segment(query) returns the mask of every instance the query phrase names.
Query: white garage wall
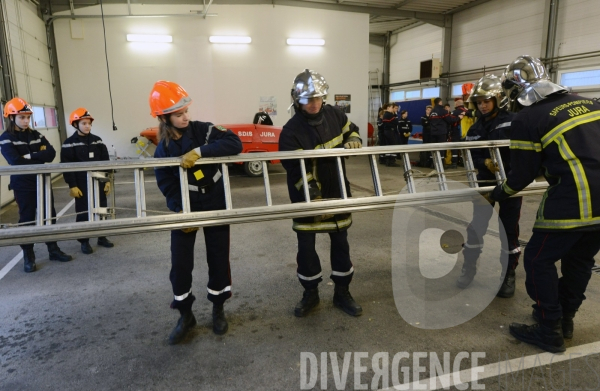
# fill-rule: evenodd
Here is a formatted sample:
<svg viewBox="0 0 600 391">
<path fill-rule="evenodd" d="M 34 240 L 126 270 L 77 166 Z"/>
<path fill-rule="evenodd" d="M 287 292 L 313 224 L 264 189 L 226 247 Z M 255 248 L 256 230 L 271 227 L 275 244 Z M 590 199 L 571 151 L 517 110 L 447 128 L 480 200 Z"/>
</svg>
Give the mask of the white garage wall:
<svg viewBox="0 0 600 391">
<path fill-rule="evenodd" d="M 555 53 L 556 56 L 562 56 L 600 50 L 600 22 L 600 5 L 597 0 L 561 0 L 559 7 L 558 22 Z M 563 63 L 558 65 L 558 71 L 564 71 L 575 70 L 583 68 L 589 68 L 600 69 L 600 56 L 591 58 Z M 596 97 L 600 96 L 600 90 L 595 90 L 575 88 L 574 91 L 581 91 L 581 94 L 585 96 Z"/>
<path fill-rule="evenodd" d="M 100 135 L 108 146 L 115 145 L 120 156 L 135 156 L 135 149 L 129 140 L 147 127 L 156 126 L 157 121 L 149 115 L 148 96 L 154 82 L 161 79 L 175 81 L 184 86 L 194 101 L 190 109 L 194 118 L 217 123 L 250 123 L 258 108 L 260 96 L 276 96 L 278 115 L 273 118 L 275 125 L 282 126 L 290 117 L 286 110 L 290 103 L 290 92 L 294 77 L 305 68 L 314 69 L 325 76 L 330 86 L 329 102 L 333 103 L 333 94 L 352 94 L 352 112 L 348 117 L 361 128 L 362 138 L 366 139 L 368 114 L 367 93 L 369 60 L 368 15 L 280 6 L 213 6 L 209 10 L 219 15 L 208 19 L 185 17 L 153 18 L 105 18 L 115 118 L 119 131 L 112 132 L 101 19 L 80 19 L 84 26 L 84 39 L 71 39 L 69 19 L 58 20 L 54 23 L 64 104 L 67 112 L 83 105 L 95 116 L 94 132 Z M 155 6 L 147 5 L 132 5 L 133 14 L 188 14 L 196 6 L 186 5 Z M 126 33 L 173 35 L 173 44 L 139 44 L 126 42 Z M 215 45 L 208 42 L 209 35 L 248 35 L 252 37 L 251 45 Z M 326 42 L 325 47 L 290 47 L 284 42 L 288 37 L 323 38 Z M 127 6 L 109 5 L 104 7 L 104 14 L 127 14 Z M 90 7 L 76 12 L 99 14 L 99 7 Z"/>
<path fill-rule="evenodd" d="M 420 66 L 420 62 L 433 58 L 440 58 L 442 45 L 442 28 L 432 25 L 426 24 L 400 33 L 393 36 L 390 57 L 390 83 L 402 82 L 419 79 Z"/>
<path fill-rule="evenodd" d="M 35 5 L 27 1 L 11 0 L 2 0 L 5 6 L 6 13 L 5 17 L 7 29 L 6 33 L 9 43 L 9 48 L 17 94 L 33 106 L 55 106 L 55 102 L 47 43 L 45 25 L 42 19 L 38 17 Z M 58 128 L 39 128 L 39 132 L 46 137 L 57 150 L 57 156 L 54 161 L 58 163 L 61 142 Z M 9 203 L 14 199 L 13 192 L 8 190 L 9 177 L 3 177 L 0 189 L 0 206 Z M 0 166 L 9 165 L 0 154 Z M 13 97 L 6 97 L 7 101 Z"/>
<path fill-rule="evenodd" d="M 528 54 L 538 57 L 542 55 L 541 50 L 544 20 L 545 0 L 494 0 L 458 13 L 453 15 L 453 24 L 450 71 L 455 72 L 483 67 L 488 67 L 507 64 L 519 55 Z"/>
<path fill-rule="evenodd" d="M 373 72 L 378 71 L 378 77 L 380 83 L 381 81 L 383 68 L 384 52 L 384 48 L 380 46 L 369 44 L 369 72 Z"/>
</svg>

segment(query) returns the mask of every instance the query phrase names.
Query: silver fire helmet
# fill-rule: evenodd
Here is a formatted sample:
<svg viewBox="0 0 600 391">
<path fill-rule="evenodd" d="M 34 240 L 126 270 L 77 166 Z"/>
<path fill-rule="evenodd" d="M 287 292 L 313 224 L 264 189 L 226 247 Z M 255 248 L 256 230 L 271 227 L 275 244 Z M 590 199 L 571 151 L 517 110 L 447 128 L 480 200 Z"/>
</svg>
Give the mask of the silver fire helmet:
<svg viewBox="0 0 600 391">
<path fill-rule="evenodd" d="M 294 103 L 307 104 L 309 98 L 320 97 L 326 98 L 329 87 L 324 77 L 320 74 L 312 70 L 306 69 L 304 71 L 296 76 L 294 80 L 291 94 L 294 101 Z"/>
<path fill-rule="evenodd" d="M 569 92 L 566 88 L 551 82 L 549 75 L 545 67 L 540 60 L 528 55 L 518 56 L 518 58 L 507 66 L 502 76 L 502 86 L 507 97 L 510 111 L 516 111 L 517 106 L 516 101 L 524 106 L 529 106 L 544 99 L 551 94 L 559 92 Z"/>
<path fill-rule="evenodd" d="M 497 108 L 502 108 L 506 103 L 500 78 L 491 74 L 487 74 L 480 79 L 472 88 L 469 99 L 477 108 L 477 98 L 491 99 L 495 98 Z"/>
</svg>

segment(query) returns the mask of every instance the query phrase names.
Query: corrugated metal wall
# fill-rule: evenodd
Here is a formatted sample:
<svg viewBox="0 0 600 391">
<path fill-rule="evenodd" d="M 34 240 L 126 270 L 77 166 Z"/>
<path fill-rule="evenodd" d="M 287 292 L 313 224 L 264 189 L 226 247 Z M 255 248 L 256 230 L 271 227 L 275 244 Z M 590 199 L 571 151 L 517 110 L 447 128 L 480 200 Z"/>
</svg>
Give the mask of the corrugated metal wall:
<svg viewBox="0 0 600 391">
<path fill-rule="evenodd" d="M 441 55 L 442 39 L 442 28 L 435 26 L 426 24 L 393 36 L 390 59 L 390 83 L 419 79 L 420 62 L 434 57 L 439 59 Z"/>
</svg>

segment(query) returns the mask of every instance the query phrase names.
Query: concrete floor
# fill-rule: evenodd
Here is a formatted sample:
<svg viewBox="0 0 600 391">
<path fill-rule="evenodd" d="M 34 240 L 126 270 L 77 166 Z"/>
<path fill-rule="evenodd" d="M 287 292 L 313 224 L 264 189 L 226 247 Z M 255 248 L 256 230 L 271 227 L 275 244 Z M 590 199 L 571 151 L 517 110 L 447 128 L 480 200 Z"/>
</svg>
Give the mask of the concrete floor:
<svg viewBox="0 0 600 391">
<path fill-rule="evenodd" d="M 168 276 L 170 265 L 169 232 L 113 237 L 114 249 L 96 247 L 92 255 L 81 254 L 77 241 L 59 242 L 62 249 L 76 258 L 70 263 L 49 262 L 44 244 L 35 245 L 39 271 L 25 275 L 21 261 L 0 280 L 0 390 L 299 390 L 309 378 L 300 372 L 307 355 L 318 358 L 319 375 L 307 389 L 361 389 L 376 389 L 392 386 L 392 380 L 371 384 L 376 371 L 370 359 L 388 354 L 390 367 L 395 353 L 406 352 L 412 356 L 399 364 L 410 369 L 410 378 L 413 382 L 414 352 L 435 352 L 441 358 L 448 352 L 453 363 L 458 352 L 484 352 L 477 366 L 543 353 L 540 349 L 516 341 L 507 331 L 511 321 L 531 322 L 531 300 L 525 292 L 523 266 L 517 269 L 517 292 L 513 299 L 494 299 L 481 313 L 462 325 L 440 330 L 425 330 L 406 323 L 397 311 L 391 274 L 393 210 L 353 214 L 354 223 L 348 234 L 355 271 L 351 291 L 364 310 L 363 316 L 354 319 L 332 306 L 333 286 L 327 277 L 321 285 L 321 306 L 307 318 L 294 318 L 292 309 L 303 293 L 295 273 L 296 240 L 289 220 L 232 225 L 231 263 L 234 295 L 225 305 L 230 331 L 222 337 L 212 334 L 211 307 L 204 295 L 207 277 L 203 236 L 198 236 L 194 274 L 195 312 L 198 324 L 189 338 L 178 346 L 168 346 L 167 338 L 179 315 L 168 307 L 172 297 Z M 540 365 L 505 376 L 492 376 L 478 382 L 487 390 L 600 389 L 600 350 L 594 350 L 585 357 L 574 355 L 564 362 Z M 587 291 L 587 297 L 576 319 L 575 338 L 566 344 L 573 349 L 600 340 L 598 325 L 600 309 L 600 278 L 594 275 Z M 231 170 L 234 208 L 264 203 L 261 179 L 244 177 L 239 170 Z M 354 196 L 367 196 L 373 192 L 366 157 L 348 160 L 348 170 Z M 132 175 L 119 171 L 116 189 L 119 208 L 134 207 Z M 527 197 L 522 205 L 521 240 L 528 241 L 540 197 Z M 282 165 L 272 165 L 271 176 L 274 203 L 289 203 Z M 402 168 L 380 167 L 384 192 L 398 192 L 404 185 Z M 147 174 L 148 209 L 166 211 L 164 197 L 158 192 L 150 169 Z M 317 244 L 322 261 L 324 277 L 330 275 L 328 237 L 319 234 Z M 57 212 L 70 202 L 64 181 L 54 183 Z M 19 253 L 19 246 L 0 248 L 0 269 Z M 321 369 L 321 352 L 337 353 L 339 368 L 328 361 L 326 374 Z M 427 359 L 421 359 L 420 380 L 436 376 Z M 2 223 L 17 221 L 15 205 L 2 210 Z M 346 381 L 337 379 L 346 353 L 351 353 Z M 364 372 L 356 382 L 360 369 L 355 364 L 356 352 L 364 352 Z M 476 364 L 467 358 L 449 371 L 468 369 Z M 432 226 L 447 224 L 440 216 L 428 218 Z M 458 265 L 450 272 L 453 281 L 460 273 L 460 256 Z M 119 217 L 132 216 L 134 211 L 119 210 Z M 73 215 L 58 222 L 74 221 Z"/>
</svg>

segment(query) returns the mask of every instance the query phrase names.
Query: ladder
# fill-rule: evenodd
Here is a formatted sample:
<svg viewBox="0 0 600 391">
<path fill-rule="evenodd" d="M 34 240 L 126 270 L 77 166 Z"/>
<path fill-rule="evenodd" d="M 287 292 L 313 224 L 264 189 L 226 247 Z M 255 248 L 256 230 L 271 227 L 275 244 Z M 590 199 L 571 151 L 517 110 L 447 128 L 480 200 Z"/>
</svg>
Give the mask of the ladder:
<svg viewBox="0 0 600 391">
<path fill-rule="evenodd" d="M 144 184 L 144 168 L 180 166 L 181 158 L 148 159 L 133 161 L 116 161 L 71 163 L 0 167 L 0 176 L 19 174 L 36 174 L 38 179 L 38 212 L 35 226 L 20 226 L 0 229 L 0 246 L 94 237 L 141 233 L 197 227 L 267 221 L 327 214 L 346 213 L 387 209 L 401 207 L 458 202 L 480 197 L 479 193 L 490 192 L 494 187 L 479 187 L 470 151 L 475 148 L 489 148 L 493 159 L 500 166 L 495 178 L 500 184 L 506 177 L 500 156 L 499 148 L 509 146 L 509 140 L 374 147 L 367 147 L 359 149 L 338 149 L 261 153 L 250 153 L 224 157 L 199 159 L 195 165 L 219 164 L 224 182 L 226 209 L 222 210 L 195 212 L 190 211 L 188 180 L 180 180 L 183 213 L 173 213 L 157 216 L 148 216 L 146 209 L 146 194 Z M 88 171 L 88 201 L 90 222 L 51 224 L 50 173 Z M 235 162 L 261 162 L 263 169 L 263 182 L 265 194 L 265 204 L 260 206 L 233 208 L 228 164 Z M 297 159 L 302 166 L 305 202 L 277 205 L 273 205 L 267 161 Z M 111 208 L 101 208 L 99 204 L 100 183 L 113 180 L 111 172 L 118 169 L 133 169 L 136 200 L 136 218 L 118 218 L 114 212 L 114 190 Z M 341 194 L 340 199 L 310 201 L 304 159 L 325 158 L 335 158 Z M 373 185 L 373 195 L 349 198 L 343 175 L 342 157 L 367 156 Z M 407 193 L 387 195 L 383 193 L 377 161 L 379 154 L 396 153 L 402 156 Z M 418 191 L 409 154 L 423 151 L 432 151 L 435 168 L 434 175 L 439 191 Z M 462 149 L 465 157 L 466 181 L 469 186 L 461 189 L 449 189 L 440 152 L 448 149 Z M 531 183 L 519 196 L 543 193 L 549 185 L 545 181 Z M 180 178 L 187 178 L 186 169 L 179 167 Z"/>
</svg>

